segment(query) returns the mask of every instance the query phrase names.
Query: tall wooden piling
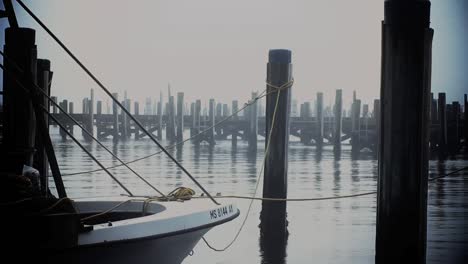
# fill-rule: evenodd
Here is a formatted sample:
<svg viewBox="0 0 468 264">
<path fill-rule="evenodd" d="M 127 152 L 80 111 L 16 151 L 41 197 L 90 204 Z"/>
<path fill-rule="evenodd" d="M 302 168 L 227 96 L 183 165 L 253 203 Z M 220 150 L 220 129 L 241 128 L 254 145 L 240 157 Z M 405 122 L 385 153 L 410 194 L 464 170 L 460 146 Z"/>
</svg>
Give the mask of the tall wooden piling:
<svg viewBox="0 0 468 264">
<path fill-rule="evenodd" d="M 1 158 L 0 162 L 2 162 L 4 171 L 13 174 L 22 174 L 24 164 L 32 167 L 35 141 L 35 132 L 36 122 L 33 112 L 33 106 L 30 100 L 25 100 L 28 96 L 27 92 L 21 88 L 16 79 L 23 84 L 29 84 L 29 80 L 36 81 L 37 57 L 37 52 L 35 42 L 35 31 L 27 28 L 7 28 L 5 31 L 5 42 L 4 51 L 9 60 L 4 60 L 4 67 L 15 75 L 4 74 L 3 81 L 3 112 L 4 110 L 3 144 L 2 148 L 5 156 Z M 23 71 L 21 73 L 18 67 Z"/>
<path fill-rule="evenodd" d="M 184 94 L 183 92 L 179 92 L 178 94 L 177 92 L 177 117 L 176 124 L 177 128 L 176 135 L 176 140 L 177 142 L 181 142 L 183 141 L 184 123 Z"/>
<path fill-rule="evenodd" d="M 335 100 L 334 113 L 334 121 L 333 140 L 334 152 L 340 152 L 341 150 L 341 145 L 342 123 L 342 111 L 343 113 L 342 104 L 342 91 L 343 90 L 340 89 L 336 90 Z"/>
<path fill-rule="evenodd" d="M 35 143 L 35 147 L 36 151 L 34 155 L 34 167 L 38 170 L 40 175 L 41 193 L 44 197 L 48 195 L 48 177 L 49 167 L 48 160 L 43 140 L 40 135 L 40 133 L 36 133 Z M 43 59 L 37 59 L 37 82 L 38 86 L 45 94 L 50 95 L 50 82 L 52 77 L 52 73 L 50 69 L 50 61 Z M 40 99 L 40 103 L 45 109 L 49 109 L 49 100 L 44 96 Z M 43 115 L 46 123 L 46 127 L 49 128 L 49 120 L 48 116 L 45 112 Z"/>
<path fill-rule="evenodd" d="M 57 114 L 58 112 L 57 106 L 54 104 L 52 104 L 52 112 L 53 114 Z M 55 101 L 53 102 L 58 103 L 58 100 L 56 96 L 51 96 L 52 101 Z"/>
<path fill-rule="evenodd" d="M 447 149 L 447 126 L 446 105 L 446 97 L 445 93 L 439 93 L 438 96 L 438 111 L 439 131 L 438 152 L 442 157 L 445 156 Z"/>
<path fill-rule="evenodd" d="M 267 84 L 267 89 L 265 126 L 266 140 L 266 146 L 270 145 L 266 155 L 264 171 L 263 198 L 287 198 L 288 147 L 289 141 L 289 122 L 291 94 L 291 87 L 280 90 L 279 99 L 277 89 L 271 86 L 280 87 L 292 80 L 292 75 L 291 52 L 288 50 L 270 50 L 269 55 L 269 61 L 267 65 Z M 287 224 L 285 215 L 286 213 L 286 202 L 278 202 L 272 203 L 268 201 L 263 201 L 261 215 L 261 234 L 267 236 L 276 233 L 282 234 L 283 239 L 287 234 L 286 228 Z M 273 120 L 274 113 L 276 115 Z"/>
<path fill-rule="evenodd" d="M 116 103 L 114 101 L 112 104 L 113 123 L 113 139 L 114 141 L 118 141 L 120 136 L 119 131 L 119 120 L 118 107 Z M 118 93 L 113 93 L 112 96 L 116 99 L 118 100 Z"/>
<path fill-rule="evenodd" d="M 139 102 L 135 101 L 134 104 L 134 114 L 136 115 L 140 115 L 140 111 Z"/>
<path fill-rule="evenodd" d="M 375 136 L 372 144 L 373 148 L 372 149 L 376 157 L 377 155 L 378 157 L 379 150 L 378 152 L 378 147 L 380 144 L 380 127 L 381 121 L 380 123 L 381 117 L 381 106 L 380 101 L 379 99 L 375 99 L 374 102 L 373 115 L 375 126 Z"/>
<path fill-rule="evenodd" d="M 163 121 L 163 95 L 161 91 L 160 95 L 160 99 L 158 103 L 156 104 L 155 104 L 157 109 L 156 110 L 157 117 L 158 119 L 157 137 L 160 141 L 162 139 Z"/>
<path fill-rule="evenodd" d="M 460 104 L 457 102 L 452 102 L 452 104 L 447 106 L 448 119 L 447 138 L 448 150 L 449 150 L 451 154 L 456 154 L 458 151 L 460 146 L 459 145 L 459 126 L 460 108 Z M 450 105 L 450 109 L 449 111 L 449 107 Z"/>
<path fill-rule="evenodd" d="M 397 263 L 425 263 L 426 249 L 427 191 L 428 154 L 428 121 L 430 90 L 431 56 L 433 30 L 429 28 L 430 8 L 430 1 L 402 1 L 394 0 L 385 2 L 385 19 L 382 26 L 381 118 L 381 142 L 380 146 L 377 209 L 376 244 L 376 264 Z"/>
<path fill-rule="evenodd" d="M 190 106 L 190 113 L 191 119 L 192 123 L 191 121 L 190 133 L 190 137 L 193 137 L 195 133 L 195 129 L 194 131 L 195 125 L 195 104 L 193 101 Z"/>
<path fill-rule="evenodd" d="M 167 107 L 166 134 L 166 139 L 173 142 L 174 141 L 176 137 L 175 132 L 175 107 L 174 96 L 169 96 L 168 105 L 167 103 Z"/>
<path fill-rule="evenodd" d="M 229 114 L 229 108 L 227 104 L 223 104 L 223 117 L 227 117 Z"/>
<path fill-rule="evenodd" d="M 249 129 L 248 142 L 249 150 L 252 151 L 256 151 L 257 149 L 258 128 L 258 106 L 257 101 L 253 101 L 253 102 L 249 107 Z M 253 91 L 251 99 L 253 100 L 257 97 L 257 93 Z"/>
<path fill-rule="evenodd" d="M 60 110 L 59 113 L 63 116 L 62 120 L 65 120 L 66 116 L 65 118 L 64 112 L 67 113 L 68 113 L 68 102 L 67 100 L 63 100 L 59 105 L 63 110 L 64 111 Z M 60 134 L 63 140 L 65 140 L 67 136 L 66 132 L 61 129 L 60 130 L 59 134 Z M 68 126 L 66 125 L 65 126 L 68 130 Z M 73 129 L 73 126 L 72 127 Z"/>
<path fill-rule="evenodd" d="M 87 118 L 86 118 L 84 126 L 87 131 L 92 135 L 94 134 L 94 89 L 91 89 L 90 92 L 90 97 L 88 101 L 87 99 L 87 106 L 86 104 L 87 112 Z M 92 137 L 91 137 L 86 133 L 82 131 L 82 133 L 83 137 L 87 140 L 92 140 Z"/>
<path fill-rule="evenodd" d="M 96 113 L 97 115 L 101 115 L 102 113 L 102 101 L 98 100 L 97 102 L 96 109 Z"/>
<path fill-rule="evenodd" d="M 465 148 L 465 152 L 468 152 L 468 98 L 467 94 L 464 94 L 464 138 Z"/>
<path fill-rule="evenodd" d="M 201 114 L 201 100 L 196 100 L 195 105 L 195 110 L 194 129 L 194 135 L 196 135 L 201 132 L 200 128 Z M 200 142 L 198 138 L 194 138 L 193 141 L 193 142 L 197 144 Z"/>
<path fill-rule="evenodd" d="M 209 102 L 209 109 L 208 122 L 207 126 L 209 127 L 209 130 L 206 132 L 207 140 L 210 145 L 211 146 L 215 145 L 215 130 L 214 126 L 215 122 L 215 101 L 214 99 L 210 99 Z"/>
<path fill-rule="evenodd" d="M 238 113 L 238 102 L 237 100 L 233 100 L 232 103 L 232 111 L 233 115 L 232 119 L 233 121 L 237 121 L 239 119 L 238 116 L 237 111 Z M 236 147 L 237 145 L 238 130 L 235 128 L 233 128 L 232 133 L 232 140 L 231 138 L 232 147 Z"/>
<path fill-rule="evenodd" d="M 361 145 L 361 139 L 360 135 L 361 131 L 361 100 L 356 99 L 358 100 L 355 100 L 352 106 L 352 135 L 351 139 L 352 147 L 352 151 L 355 155 L 356 154 L 360 151 Z"/>
<path fill-rule="evenodd" d="M 368 124 L 369 112 L 369 108 L 368 104 L 363 104 L 362 111 L 363 111 L 362 116 L 363 121 L 364 131 L 363 135 L 361 135 L 365 141 L 366 147 L 369 141 L 368 138 Z"/>
<path fill-rule="evenodd" d="M 69 102 L 68 105 L 68 113 L 70 114 L 74 114 L 74 104 L 73 102 Z"/>
<path fill-rule="evenodd" d="M 323 93 L 319 92 L 318 94 L 317 92 L 316 105 L 316 125 L 315 140 L 317 148 L 321 148 L 323 145 L 324 126 L 323 123 L 324 119 L 323 114 Z"/>
</svg>

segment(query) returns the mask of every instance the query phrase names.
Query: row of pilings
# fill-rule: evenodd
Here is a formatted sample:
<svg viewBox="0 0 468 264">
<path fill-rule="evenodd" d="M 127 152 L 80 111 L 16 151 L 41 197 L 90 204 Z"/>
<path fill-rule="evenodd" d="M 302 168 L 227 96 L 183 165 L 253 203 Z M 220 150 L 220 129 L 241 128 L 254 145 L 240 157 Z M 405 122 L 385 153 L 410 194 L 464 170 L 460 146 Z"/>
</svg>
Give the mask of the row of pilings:
<svg viewBox="0 0 468 264">
<path fill-rule="evenodd" d="M 184 102 L 184 92 L 178 92 L 176 96 L 168 95 L 167 103 L 163 103 L 161 93 L 160 100 L 153 107 L 151 99 L 147 99 L 144 111 L 140 113 L 140 104 L 136 101 L 132 104 L 126 93 L 122 101 L 123 105 L 134 114 L 143 125 L 159 139 L 165 139 L 170 142 L 180 142 L 184 140 L 185 131 L 189 129 L 193 144 L 199 144 L 205 142 L 210 145 L 215 145 L 217 140 L 231 140 L 233 146 L 237 145 L 238 140 L 243 140 L 247 142 L 252 150 L 256 149 L 259 138 L 265 138 L 264 130 L 266 122 L 263 108 L 259 100 L 217 126 L 214 125 L 239 110 L 239 102 L 235 100 L 230 104 L 216 103 L 215 99 L 209 99 L 207 107 L 202 109 L 202 99 L 191 103 Z M 369 112 L 369 104 L 362 104 L 362 100 L 357 98 L 354 91 L 352 103 L 348 111 L 343 109 L 343 90 L 336 90 L 334 106 L 324 107 L 324 94 L 320 92 L 316 93 L 315 110 L 311 110 L 311 102 L 301 103 L 296 117 L 291 113 L 290 132 L 291 138 L 297 138 L 305 145 L 314 145 L 320 148 L 325 145 L 332 145 L 336 151 L 340 151 L 342 142 L 348 140 L 352 146 L 352 150 L 355 154 L 365 149 L 376 153 L 379 140 L 380 112 L 380 100 L 376 99 L 373 103 L 373 112 Z M 459 153 L 468 140 L 467 109 L 468 103 L 466 94 L 462 103 L 455 101 L 450 104 L 446 103 L 446 93 L 439 93 L 437 100 L 432 97 L 429 114 L 430 120 L 429 130 L 430 148 L 432 152 L 437 153 L 442 157 Z M 111 137 L 115 140 L 131 138 L 139 139 L 146 136 L 126 116 L 115 104 L 104 113 L 102 100 L 95 102 L 93 89 L 90 89 L 90 96 L 82 100 L 82 113 L 74 113 L 74 104 L 70 100 L 64 99 L 58 103 L 64 110 L 71 114 L 90 132 L 95 134 L 99 138 Z M 55 106 L 50 109 L 66 126 L 72 133 L 74 124 L 65 117 Z M 258 93 L 252 92 L 252 100 L 257 97 Z M 66 133 L 61 131 L 62 138 L 66 138 Z M 87 135 L 83 133 L 83 138 L 90 139 Z M 120 98 L 116 92 L 113 97 Z M 57 96 L 52 98 L 57 101 Z"/>
</svg>

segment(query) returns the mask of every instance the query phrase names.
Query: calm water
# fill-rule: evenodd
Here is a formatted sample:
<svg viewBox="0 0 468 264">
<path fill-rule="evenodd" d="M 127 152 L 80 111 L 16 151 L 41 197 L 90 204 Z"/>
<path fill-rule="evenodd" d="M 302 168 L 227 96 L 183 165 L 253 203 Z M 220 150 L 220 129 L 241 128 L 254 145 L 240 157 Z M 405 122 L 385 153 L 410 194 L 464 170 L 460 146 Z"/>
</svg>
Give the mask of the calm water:
<svg viewBox="0 0 468 264">
<path fill-rule="evenodd" d="M 255 202 L 243 231 L 237 241 L 228 251 L 221 253 L 211 251 L 202 241 L 195 247 L 193 256 L 187 256 L 184 264 L 219 263 L 374 263 L 376 203 L 376 195 L 325 201 L 301 202 L 291 202 L 287 204 L 288 235 L 286 240 L 261 239 L 259 230 L 261 202 Z M 293 198 L 334 196 L 376 191 L 377 161 L 372 157 L 363 155 L 357 160 L 352 159 L 349 145 L 343 145 L 342 157 L 335 157 L 331 147 L 326 147 L 319 153 L 312 147 L 293 142 L 289 148 L 288 197 Z M 212 150 L 206 144 L 196 148 L 189 142 L 180 149 L 171 151 L 211 194 L 220 192 L 224 195 L 252 195 L 263 156 L 263 141 L 259 142 L 258 153 L 249 153 L 246 142 L 239 141 L 237 149 L 232 149 L 230 141 L 220 141 Z M 462 263 L 463 258 L 468 259 L 468 199 L 468 177 L 454 176 L 429 184 L 428 230 L 428 263 Z M 179 186 L 190 187 L 201 193 L 188 178 L 180 172 L 168 158 L 160 154 L 132 164 L 133 168 L 166 193 Z M 124 192 L 103 171 L 90 174 L 63 176 L 70 197 L 117 195 Z M 90 170 L 99 168 L 69 139 L 63 142 L 54 128 L 52 135 L 63 174 Z M 111 138 L 103 142 L 124 160 L 128 161 L 156 152 L 156 148 L 148 139 L 124 141 L 114 145 Z M 205 237 L 216 247 L 224 247 L 233 238 L 243 219 L 248 206 L 248 200 L 236 200 L 242 215 L 235 220 L 211 230 Z M 123 167 L 110 170 L 136 194 L 155 194 Z M 446 173 L 468 165 L 467 160 L 450 160 L 444 162 L 430 161 L 430 174 Z M 119 164 L 98 145 L 84 142 L 106 166 Z M 256 196 L 261 196 L 261 186 Z"/>
</svg>

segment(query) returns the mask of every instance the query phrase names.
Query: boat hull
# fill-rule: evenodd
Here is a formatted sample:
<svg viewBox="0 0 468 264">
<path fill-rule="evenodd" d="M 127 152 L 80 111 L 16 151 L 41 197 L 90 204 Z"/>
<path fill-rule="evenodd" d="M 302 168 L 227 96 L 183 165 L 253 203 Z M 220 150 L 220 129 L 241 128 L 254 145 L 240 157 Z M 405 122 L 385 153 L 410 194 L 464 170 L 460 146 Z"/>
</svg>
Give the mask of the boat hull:
<svg viewBox="0 0 468 264">
<path fill-rule="evenodd" d="M 48 263 L 74 263 L 79 264 L 83 263 L 90 264 L 88 263 L 137 264 L 144 264 L 148 263 L 155 264 L 176 264 L 180 263 L 188 256 L 204 234 L 212 228 L 210 227 L 202 229 L 186 232 L 181 234 L 162 237 L 151 237 L 134 240 L 119 242 L 103 243 L 85 247 L 80 247 L 55 254 L 49 257 Z"/>
</svg>

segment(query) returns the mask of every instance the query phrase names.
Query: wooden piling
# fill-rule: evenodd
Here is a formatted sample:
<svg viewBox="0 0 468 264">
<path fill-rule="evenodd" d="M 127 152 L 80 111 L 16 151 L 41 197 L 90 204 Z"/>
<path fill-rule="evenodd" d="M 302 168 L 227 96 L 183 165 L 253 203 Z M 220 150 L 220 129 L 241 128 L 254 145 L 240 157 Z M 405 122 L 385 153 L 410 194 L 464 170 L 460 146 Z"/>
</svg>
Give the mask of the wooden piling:
<svg viewBox="0 0 468 264">
<path fill-rule="evenodd" d="M 194 130 L 194 135 L 196 135 L 201 132 L 200 128 L 201 114 L 201 100 L 196 100 L 195 107 L 195 111 Z M 197 144 L 201 141 L 197 138 L 194 138 L 193 141 L 196 145 Z"/>
<path fill-rule="evenodd" d="M 96 113 L 97 115 L 101 115 L 102 113 L 102 101 L 98 100 L 97 102 L 96 109 Z"/>
<path fill-rule="evenodd" d="M 464 134 L 465 152 L 467 152 L 468 154 L 468 98 L 467 94 L 464 94 Z"/>
<path fill-rule="evenodd" d="M 316 147 L 318 148 L 322 148 L 323 144 L 324 127 L 323 124 L 324 119 L 323 114 L 323 93 L 319 92 L 316 99 L 317 100 L 316 105 L 316 128 L 315 137 Z"/>
<path fill-rule="evenodd" d="M 352 138 L 351 136 L 352 152 L 355 154 L 359 153 L 359 152 L 361 148 L 361 140 L 360 136 L 361 128 L 361 100 L 356 99 L 358 100 L 355 100 L 352 106 Z"/>
<path fill-rule="evenodd" d="M 118 107 L 116 103 L 114 101 L 112 104 L 113 123 L 113 139 L 114 141 L 118 141 L 120 137 L 119 130 L 119 120 Z M 113 93 L 112 96 L 116 99 L 118 99 L 118 93 Z"/>
<path fill-rule="evenodd" d="M 239 119 L 238 116 L 237 111 L 238 113 L 238 102 L 237 100 L 233 100 L 232 103 L 232 111 L 233 115 L 232 119 L 233 121 L 237 121 Z M 234 127 L 232 131 L 232 137 L 231 142 L 233 147 L 237 147 L 237 143 L 238 131 L 236 127 Z"/>
<path fill-rule="evenodd" d="M 342 91 L 343 90 L 340 89 L 336 90 L 335 100 L 334 113 L 334 121 L 333 140 L 334 152 L 340 152 L 341 150 L 341 145 L 342 123 L 342 110 L 343 112 L 342 105 Z"/>
<path fill-rule="evenodd" d="M 34 167 L 39 171 L 40 177 L 41 194 L 44 196 L 48 196 L 48 179 L 49 165 L 47 156 L 43 140 L 40 135 L 40 133 L 36 133 L 35 143 L 35 147 L 36 151 L 34 155 Z M 38 86 L 45 94 L 50 95 L 50 82 L 52 77 L 52 73 L 50 69 L 50 61 L 43 59 L 37 59 L 37 82 Z M 44 107 L 45 109 L 49 109 L 49 101 L 44 95 L 40 100 L 40 105 Z M 48 116 L 45 112 L 43 115 L 46 123 L 46 127 L 49 128 L 49 120 Z"/>
<path fill-rule="evenodd" d="M 166 114 L 167 112 L 166 129 L 166 139 L 172 142 L 174 142 L 175 138 L 176 138 L 175 131 L 175 107 L 174 96 L 169 96 L 168 102 L 167 105 L 167 109 Z"/>
<path fill-rule="evenodd" d="M 140 115 L 140 111 L 139 102 L 135 101 L 134 104 L 134 114 L 136 115 Z"/>
<path fill-rule="evenodd" d="M 177 142 L 181 142 L 183 141 L 184 123 L 184 94 L 183 92 L 179 92 L 178 94 L 177 92 L 177 117 L 176 124 L 177 128 L 176 135 L 176 140 Z"/>
<path fill-rule="evenodd" d="M 289 122 L 291 94 L 291 87 L 282 89 L 277 104 L 277 93 L 276 89 L 267 84 L 266 113 L 265 122 L 266 146 L 270 145 L 266 155 L 264 171 L 263 198 L 287 198 L 288 149 L 289 139 Z M 291 81 L 292 77 L 291 52 L 288 50 L 270 50 L 269 55 L 269 61 L 267 65 L 267 83 L 279 87 Z M 278 202 L 272 203 L 267 201 L 263 201 L 261 215 L 261 234 L 267 234 L 273 232 L 277 232 L 286 235 L 286 227 L 287 223 L 285 215 L 286 209 L 286 202 Z M 274 111 L 276 106 L 275 120 L 273 120 Z M 269 137 L 270 131 L 272 136 Z M 278 217 L 280 215 L 285 217 Z M 272 130 L 273 122 L 274 126 Z"/>
<path fill-rule="evenodd" d="M 191 121 L 190 133 L 190 137 L 193 137 L 195 133 L 195 104 L 193 101 L 190 106 L 190 113 L 191 119 L 192 123 Z"/>
<path fill-rule="evenodd" d="M 3 144 L 2 148 L 5 156 L 1 158 L 0 162 L 4 162 L 2 168 L 4 172 L 15 174 L 22 174 L 23 165 L 32 166 L 35 141 L 35 133 L 36 121 L 34 117 L 32 102 L 23 98 L 28 98 L 27 92 L 23 90 L 17 82 L 15 77 L 23 84 L 29 84 L 29 80 L 36 82 L 37 56 L 37 52 L 35 42 L 35 30 L 24 28 L 7 28 L 5 31 L 5 42 L 4 51 L 9 60 L 4 60 L 4 67 L 15 75 L 3 74 L 3 110 L 4 114 L 3 129 Z M 21 68 L 22 74 L 17 67 Z"/>
<path fill-rule="evenodd" d="M 252 151 L 256 151 L 257 149 L 258 128 L 258 105 L 256 101 L 249 106 L 249 115 L 250 113 L 249 120 L 249 131 L 248 142 L 249 150 Z M 257 97 L 257 93 L 253 91 L 251 99 L 253 100 Z"/>
<path fill-rule="evenodd" d="M 448 149 L 449 151 L 452 155 L 457 154 L 460 146 L 459 143 L 459 124 L 460 108 L 460 104 L 457 102 L 452 102 L 452 104 L 447 106 L 447 112 L 448 116 L 447 121 L 448 125 L 447 132 L 447 139 Z M 448 107 L 450 106 L 450 110 Z"/>
<path fill-rule="evenodd" d="M 65 120 L 66 118 L 64 112 L 67 113 L 68 113 L 68 100 L 65 99 L 59 104 L 63 110 L 63 113 L 62 111 L 58 111 L 60 112 L 58 113 L 62 115 L 62 118 L 60 119 Z M 60 132 L 59 132 L 63 140 L 64 140 L 68 137 L 67 136 L 66 132 L 61 129 L 60 128 Z M 69 129 L 68 125 L 63 125 L 68 129 Z M 73 129 L 73 124 L 72 126 L 72 131 Z"/>
<path fill-rule="evenodd" d="M 379 150 L 379 168 L 377 210 L 376 243 L 376 264 L 397 263 L 425 263 L 426 249 L 427 191 L 428 154 L 428 124 L 430 89 L 431 55 L 433 30 L 429 28 L 430 6 L 430 1 L 400 1 L 394 0 L 385 2 L 385 19 L 382 26 L 381 118 L 381 142 Z"/>
<path fill-rule="evenodd" d="M 374 139 L 372 144 L 373 148 L 372 149 L 377 157 L 378 160 L 378 156 L 379 150 L 378 152 L 378 147 L 380 143 L 380 127 L 381 121 L 380 123 L 381 111 L 380 100 L 375 98 L 374 103 L 373 115 L 375 126 L 375 134 Z"/>
<path fill-rule="evenodd" d="M 52 112 L 53 114 L 57 114 L 58 112 L 58 110 L 55 104 L 52 104 Z M 51 99 L 56 103 L 58 103 L 58 100 L 56 96 L 52 96 Z"/>
<path fill-rule="evenodd" d="M 214 99 L 210 99 L 209 102 L 209 111 L 208 122 L 207 126 L 211 127 L 210 128 L 206 133 L 208 143 L 212 146 L 215 145 L 215 130 L 214 126 L 215 122 L 215 101 Z"/>
<path fill-rule="evenodd" d="M 446 97 L 445 93 L 439 93 L 438 96 L 438 112 L 439 130 L 439 134 L 438 151 L 442 158 L 444 157 L 447 151 L 447 126 L 446 105 Z"/>
<path fill-rule="evenodd" d="M 157 137 L 160 141 L 162 139 L 163 121 L 163 96 L 161 92 L 160 94 L 160 99 L 158 103 L 157 104 L 157 114 L 158 122 Z"/>
<path fill-rule="evenodd" d="M 221 116 L 225 117 L 229 116 L 229 108 L 227 104 L 223 104 L 223 115 Z"/>
</svg>

